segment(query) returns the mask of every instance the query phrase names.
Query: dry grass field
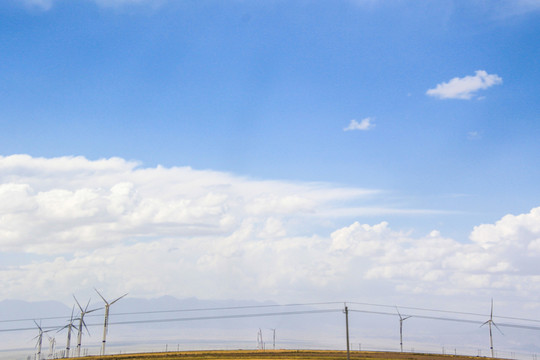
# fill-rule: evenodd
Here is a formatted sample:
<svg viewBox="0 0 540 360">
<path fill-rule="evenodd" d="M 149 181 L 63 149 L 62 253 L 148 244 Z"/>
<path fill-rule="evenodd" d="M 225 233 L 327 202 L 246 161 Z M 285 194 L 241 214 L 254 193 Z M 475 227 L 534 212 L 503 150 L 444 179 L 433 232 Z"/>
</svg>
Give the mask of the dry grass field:
<svg viewBox="0 0 540 360">
<path fill-rule="evenodd" d="M 85 357 L 88 360 L 96 360 L 100 359 L 107 360 L 237 360 L 330 360 L 343 360 L 347 358 L 346 351 L 323 351 L 301 350 L 268 350 L 264 351 L 242 350 L 236 351 L 192 351 L 160 353 L 129 354 Z M 446 355 L 411 353 L 385 352 L 374 352 L 354 351 L 350 353 L 350 358 L 354 360 L 459 360 L 468 360 L 477 359 L 477 357 L 465 356 Z"/>
</svg>

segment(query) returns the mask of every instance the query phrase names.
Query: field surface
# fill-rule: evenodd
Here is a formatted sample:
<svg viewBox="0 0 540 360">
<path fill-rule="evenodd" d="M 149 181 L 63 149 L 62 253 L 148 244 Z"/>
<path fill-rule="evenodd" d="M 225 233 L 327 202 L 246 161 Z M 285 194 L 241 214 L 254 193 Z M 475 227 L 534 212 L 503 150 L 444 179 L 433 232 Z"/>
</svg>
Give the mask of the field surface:
<svg viewBox="0 0 540 360">
<path fill-rule="evenodd" d="M 156 353 L 130 354 L 84 357 L 88 360 L 96 360 L 100 359 L 107 360 L 195 360 L 265 360 L 269 359 L 284 360 L 342 360 L 347 358 L 346 351 L 322 351 L 300 350 L 275 350 L 257 351 L 247 350 L 243 351 L 239 350 L 237 351 L 194 351 L 178 352 Z M 350 354 L 350 359 L 359 360 L 460 360 L 469 360 L 476 359 L 478 357 L 412 353 L 384 352 L 374 352 L 352 351 Z"/>
</svg>

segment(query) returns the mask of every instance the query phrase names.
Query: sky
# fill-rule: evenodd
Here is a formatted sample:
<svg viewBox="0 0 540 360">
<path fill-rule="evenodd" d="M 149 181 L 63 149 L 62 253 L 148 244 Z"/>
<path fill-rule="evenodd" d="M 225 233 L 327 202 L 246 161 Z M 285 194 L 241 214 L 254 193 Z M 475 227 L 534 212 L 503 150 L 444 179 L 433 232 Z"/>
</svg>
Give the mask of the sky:
<svg viewBox="0 0 540 360">
<path fill-rule="evenodd" d="M 539 309 L 540 269 L 540 140 L 540 0 L 498 0 L 494 1 L 274 0 L 3 0 L 0 9 L 0 299 L 59 300 L 71 305 L 73 293 L 91 296 L 94 286 L 106 293 L 145 298 L 163 296 L 286 302 L 354 300 L 488 312 L 492 297 L 505 315 L 530 317 Z"/>
</svg>

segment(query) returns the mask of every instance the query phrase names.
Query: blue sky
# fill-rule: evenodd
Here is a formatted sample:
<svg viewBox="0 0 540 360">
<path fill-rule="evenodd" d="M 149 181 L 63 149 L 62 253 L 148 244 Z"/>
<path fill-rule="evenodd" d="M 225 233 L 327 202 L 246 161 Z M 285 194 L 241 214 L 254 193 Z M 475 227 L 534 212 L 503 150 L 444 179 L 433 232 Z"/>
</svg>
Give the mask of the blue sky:
<svg viewBox="0 0 540 360">
<path fill-rule="evenodd" d="M 71 301 L 72 288 L 118 290 L 142 297 L 164 295 L 292 301 L 361 295 L 348 292 L 347 283 L 374 290 L 372 301 L 391 298 L 416 304 L 425 300 L 425 295 L 447 297 L 450 304 L 474 303 L 472 296 L 484 307 L 494 295 L 506 300 L 507 311 L 516 311 L 525 300 L 529 309 L 538 307 L 537 261 L 540 256 L 539 204 L 540 104 L 540 2 L 535 0 L 463 1 L 454 0 L 422 1 L 345 0 L 341 1 L 278 0 L 260 1 L 10 0 L 0 2 L 0 259 L 5 298 L 36 299 L 37 288 L 47 298 Z M 141 273 L 133 265 L 138 258 L 155 265 L 155 272 Z M 269 273 L 258 266 L 266 261 L 284 266 L 278 273 Z M 193 275 L 179 284 L 167 274 L 172 270 Z M 90 276 L 84 271 L 102 266 L 114 274 L 99 271 Z M 180 260 L 171 254 L 180 249 Z"/>
<path fill-rule="evenodd" d="M 143 166 L 188 166 L 232 172 L 256 178 L 320 181 L 385 190 L 407 206 L 469 213 L 466 217 L 452 216 L 442 221 L 464 237 L 476 221 L 493 221 L 505 212 L 524 212 L 536 205 L 538 175 L 538 73 L 537 68 L 539 28 L 537 6 L 518 2 L 408 1 L 246 1 L 154 2 L 131 2 L 54 1 L 48 7 L 4 1 L 1 10 L 2 139 L 1 154 L 21 153 L 47 157 L 80 154 L 92 160 L 114 156 L 140 161 Z M 500 76 L 502 84 L 479 91 L 472 100 L 438 99 L 426 95 L 426 91 L 455 77 L 472 76 L 478 69 Z M 343 132 L 350 120 L 370 117 L 375 125 L 370 131 Z"/>
</svg>

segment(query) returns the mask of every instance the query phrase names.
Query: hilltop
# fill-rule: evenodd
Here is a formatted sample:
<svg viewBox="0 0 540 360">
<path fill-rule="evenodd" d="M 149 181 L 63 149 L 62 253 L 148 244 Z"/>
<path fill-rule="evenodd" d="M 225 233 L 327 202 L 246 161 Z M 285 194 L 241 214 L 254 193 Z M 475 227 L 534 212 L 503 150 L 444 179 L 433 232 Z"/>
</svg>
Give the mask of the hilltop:
<svg viewBox="0 0 540 360">
<path fill-rule="evenodd" d="M 342 360 L 347 358 L 346 351 L 303 350 L 268 350 L 264 351 L 242 350 L 236 350 L 234 351 L 189 351 L 154 353 L 128 354 L 86 357 L 87 360 L 96 360 L 100 359 L 107 360 L 171 360 L 179 359 L 184 360 L 229 360 L 233 359 L 244 360 L 264 360 L 268 359 L 287 360 Z M 359 360 L 384 359 L 385 360 L 466 360 L 477 359 L 478 357 L 468 356 L 413 353 L 385 352 L 362 351 L 352 351 L 350 354 L 350 359 Z"/>
</svg>

